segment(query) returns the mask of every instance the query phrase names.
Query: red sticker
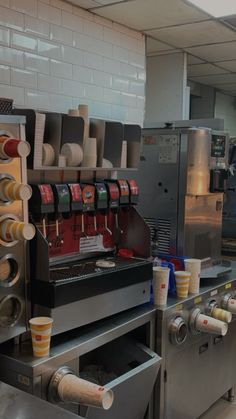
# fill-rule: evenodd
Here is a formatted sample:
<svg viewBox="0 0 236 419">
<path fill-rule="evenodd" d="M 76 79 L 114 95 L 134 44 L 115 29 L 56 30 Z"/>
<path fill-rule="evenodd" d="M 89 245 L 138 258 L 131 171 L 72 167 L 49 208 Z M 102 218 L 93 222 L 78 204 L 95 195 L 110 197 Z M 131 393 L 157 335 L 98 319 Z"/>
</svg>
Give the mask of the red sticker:
<svg viewBox="0 0 236 419">
<path fill-rule="evenodd" d="M 203 323 L 203 324 L 207 325 L 208 324 L 208 320 L 204 320 Z"/>
<path fill-rule="evenodd" d="M 161 284 L 161 288 L 164 289 L 166 288 L 166 285 L 165 284 Z"/>
<path fill-rule="evenodd" d="M 36 341 L 41 341 L 42 340 L 42 336 L 40 335 L 36 335 L 35 337 Z"/>
</svg>

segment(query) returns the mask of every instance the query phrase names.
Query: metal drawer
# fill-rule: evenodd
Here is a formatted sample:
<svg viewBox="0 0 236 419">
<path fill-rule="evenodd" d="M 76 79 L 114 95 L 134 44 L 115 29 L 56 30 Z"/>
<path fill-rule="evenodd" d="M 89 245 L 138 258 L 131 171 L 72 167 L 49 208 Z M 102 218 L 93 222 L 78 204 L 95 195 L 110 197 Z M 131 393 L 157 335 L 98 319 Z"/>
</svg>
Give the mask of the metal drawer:
<svg viewBox="0 0 236 419">
<path fill-rule="evenodd" d="M 161 359 L 158 355 L 142 344 L 136 342 L 126 337 L 122 337 L 104 346 L 97 349 L 95 354 L 95 358 L 91 357 L 89 358 L 96 361 L 97 365 L 103 365 L 107 371 L 112 371 L 118 377 L 105 385 L 114 391 L 114 402 L 111 408 L 107 411 L 89 407 L 85 412 L 81 413 L 85 418 L 90 419 L 143 419 L 148 405 L 161 363 Z"/>
</svg>

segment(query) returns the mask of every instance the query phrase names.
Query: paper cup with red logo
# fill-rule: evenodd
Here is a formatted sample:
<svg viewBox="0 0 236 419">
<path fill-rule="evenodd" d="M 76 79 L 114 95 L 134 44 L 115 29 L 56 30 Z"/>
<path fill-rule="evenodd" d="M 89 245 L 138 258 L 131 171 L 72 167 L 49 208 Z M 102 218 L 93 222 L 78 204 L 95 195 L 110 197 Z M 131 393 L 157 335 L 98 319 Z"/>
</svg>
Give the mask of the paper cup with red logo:
<svg viewBox="0 0 236 419">
<path fill-rule="evenodd" d="M 227 332 L 228 328 L 228 324 L 224 322 L 211 317 L 207 316 L 203 314 L 199 314 L 196 320 L 196 329 L 201 332 L 206 332 L 219 335 L 225 336 Z"/>
<path fill-rule="evenodd" d="M 153 267 L 153 291 L 154 303 L 157 305 L 162 305 L 160 306 L 166 305 L 167 301 L 168 290 L 169 282 L 169 277 L 170 269 L 167 267 L 162 267 L 156 266 L 158 267 Z"/>
<path fill-rule="evenodd" d="M 178 298 L 187 298 L 189 290 L 189 285 L 190 281 L 191 273 L 187 271 L 175 271 L 176 292 Z"/>
<path fill-rule="evenodd" d="M 199 259 L 185 259 L 184 262 L 186 271 L 190 272 L 191 274 L 190 282 L 189 287 L 189 292 L 194 294 L 198 294 L 199 293 L 200 285 L 200 280 L 201 264 L 201 260 Z"/>
<path fill-rule="evenodd" d="M 32 342 L 33 352 L 34 356 L 39 357 L 44 357 L 49 355 L 50 349 L 50 345 L 52 330 L 53 319 L 49 317 L 36 317 L 29 320 Z"/>
</svg>

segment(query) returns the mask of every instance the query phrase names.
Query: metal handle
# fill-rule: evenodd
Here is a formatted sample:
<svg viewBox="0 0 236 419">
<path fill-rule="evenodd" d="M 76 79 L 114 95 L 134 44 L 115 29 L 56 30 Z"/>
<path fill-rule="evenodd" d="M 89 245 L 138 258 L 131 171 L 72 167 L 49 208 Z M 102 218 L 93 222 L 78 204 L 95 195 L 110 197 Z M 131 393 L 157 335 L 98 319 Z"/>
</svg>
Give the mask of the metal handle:
<svg viewBox="0 0 236 419">
<path fill-rule="evenodd" d="M 180 345 L 184 343 L 187 337 L 187 325 L 185 321 L 181 316 L 178 316 L 172 320 L 171 321 L 169 324 L 169 335 L 171 343 L 175 345 Z"/>
</svg>

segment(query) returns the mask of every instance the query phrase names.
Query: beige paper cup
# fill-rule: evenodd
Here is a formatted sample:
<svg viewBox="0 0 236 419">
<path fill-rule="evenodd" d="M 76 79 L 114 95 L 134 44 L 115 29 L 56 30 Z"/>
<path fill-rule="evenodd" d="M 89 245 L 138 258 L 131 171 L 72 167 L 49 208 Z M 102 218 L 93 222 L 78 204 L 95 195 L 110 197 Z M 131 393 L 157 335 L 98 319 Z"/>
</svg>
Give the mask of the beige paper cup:
<svg viewBox="0 0 236 419">
<path fill-rule="evenodd" d="M 220 320 L 226 323 L 230 323 L 232 320 L 232 313 L 223 309 L 216 307 L 214 307 L 212 311 L 212 316 L 215 320 L 216 319 Z"/>
<path fill-rule="evenodd" d="M 228 324 L 219 320 L 213 318 L 202 314 L 199 314 L 196 320 L 196 329 L 201 332 L 205 332 L 209 333 L 214 334 L 225 336 L 227 332 L 228 328 Z"/>
<path fill-rule="evenodd" d="M 169 282 L 169 275 L 170 269 L 167 267 L 153 267 L 153 290 L 154 304 L 164 306 L 162 305 L 166 305 L 167 301 L 168 290 Z"/>
<path fill-rule="evenodd" d="M 114 397 L 113 391 L 102 386 L 95 384 L 83 379 L 79 378 L 72 374 L 68 374 L 63 377 L 58 386 L 58 392 L 60 399 L 66 402 L 72 402 L 77 403 L 88 406 L 95 406 L 107 410 L 111 407 L 113 403 Z"/>
<path fill-rule="evenodd" d="M 186 271 L 175 271 L 176 290 L 177 296 L 179 298 L 187 298 L 189 289 L 190 278 L 191 276 L 190 272 Z"/>
<path fill-rule="evenodd" d="M 199 259 L 186 259 L 184 262 L 186 271 L 190 272 L 191 274 L 190 282 L 189 287 L 189 292 L 195 294 L 199 293 L 200 287 L 200 280 L 201 264 L 201 260 Z"/>
<path fill-rule="evenodd" d="M 53 319 L 49 317 L 36 317 L 29 320 L 32 342 L 33 352 L 34 356 L 39 357 L 44 357 L 49 355 L 52 329 Z"/>
</svg>

